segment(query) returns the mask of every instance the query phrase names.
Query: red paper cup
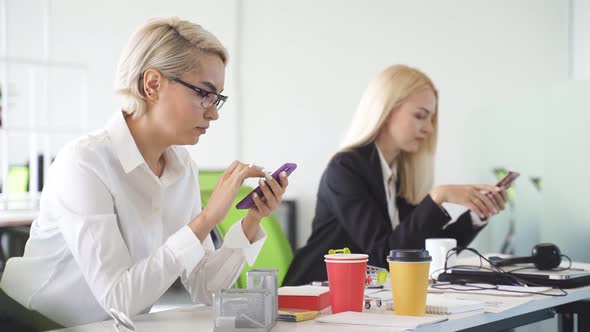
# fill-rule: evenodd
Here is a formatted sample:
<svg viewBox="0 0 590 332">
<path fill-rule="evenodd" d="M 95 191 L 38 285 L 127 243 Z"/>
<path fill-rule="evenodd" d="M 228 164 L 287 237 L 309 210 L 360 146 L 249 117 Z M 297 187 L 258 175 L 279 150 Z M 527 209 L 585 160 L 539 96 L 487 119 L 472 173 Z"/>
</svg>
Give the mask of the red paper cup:
<svg viewBox="0 0 590 332">
<path fill-rule="evenodd" d="M 365 284 L 366 268 L 368 259 L 368 255 L 362 254 L 333 254 L 331 255 L 324 255 L 325 259 L 327 270 L 331 301 L 332 313 L 337 313 L 347 311 L 351 311 L 362 312 Z"/>
</svg>

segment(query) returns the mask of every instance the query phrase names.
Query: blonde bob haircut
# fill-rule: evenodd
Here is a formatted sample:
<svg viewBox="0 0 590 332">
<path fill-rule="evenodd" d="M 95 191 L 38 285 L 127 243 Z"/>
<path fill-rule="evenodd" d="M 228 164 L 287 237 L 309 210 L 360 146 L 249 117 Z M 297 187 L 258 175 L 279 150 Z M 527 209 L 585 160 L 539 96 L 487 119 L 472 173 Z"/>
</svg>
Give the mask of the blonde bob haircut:
<svg viewBox="0 0 590 332">
<path fill-rule="evenodd" d="M 413 153 L 401 152 L 397 160 L 398 173 L 400 181 L 399 194 L 409 202 L 416 205 L 426 196 L 433 186 L 434 176 L 434 165 L 438 126 L 438 92 L 429 77 L 419 70 L 403 65 L 394 65 L 385 69 L 372 80 L 363 94 L 349 130 L 341 147 L 341 151 L 352 149 L 367 145 L 375 141 L 376 137 L 391 113 L 397 111 L 410 95 L 427 90 L 433 91 L 436 97 L 435 111 L 432 118 L 433 134 L 428 136 L 417 152 Z"/>
<path fill-rule="evenodd" d="M 228 58 L 227 51 L 216 37 L 199 25 L 175 17 L 150 19 L 133 34 L 122 54 L 118 65 L 115 83 L 116 91 L 123 96 L 122 109 L 128 115 L 139 116 L 145 113 L 147 105 L 145 93 L 141 80 L 145 71 L 150 68 L 158 69 L 166 78 L 178 78 L 194 69 L 198 64 L 199 55 L 218 55 L 226 66 Z"/>
</svg>

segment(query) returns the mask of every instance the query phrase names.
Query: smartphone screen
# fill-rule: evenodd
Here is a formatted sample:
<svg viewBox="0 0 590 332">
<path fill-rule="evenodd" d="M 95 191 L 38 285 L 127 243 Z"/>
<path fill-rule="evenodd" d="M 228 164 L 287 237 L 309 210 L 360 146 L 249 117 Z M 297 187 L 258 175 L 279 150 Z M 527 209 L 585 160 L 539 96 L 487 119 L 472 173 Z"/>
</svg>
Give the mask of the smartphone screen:
<svg viewBox="0 0 590 332">
<path fill-rule="evenodd" d="M 258 186 L 236 205 L 236 209 L 248 209 L 255 205 L 252 195 L 256 192 L 261 198 L 265 196 L 264 195 L 261 188 Z M 280 167 L 271 175 L 275 180 L 279 181 L 279 176 L 281 172 L 285 171 L 288 177 L 297 167 L 296 163 L 285 163 Z"/>
</svg>

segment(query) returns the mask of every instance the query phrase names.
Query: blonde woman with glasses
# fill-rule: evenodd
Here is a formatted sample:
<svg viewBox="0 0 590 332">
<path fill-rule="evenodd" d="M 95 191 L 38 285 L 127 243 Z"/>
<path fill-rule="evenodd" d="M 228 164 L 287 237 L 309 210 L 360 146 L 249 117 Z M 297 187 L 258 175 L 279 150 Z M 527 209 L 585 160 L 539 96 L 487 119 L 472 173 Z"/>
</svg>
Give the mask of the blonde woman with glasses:
<svg viewBox="0 0 590 332">
<path fill-rule="evenodd" d="M 387 268 L 386 257 L 390 249 L 419 249 L 424 247 L 426 238 L 455 238 L 459 246 L 467 246 L 485 225 L 488 218 L 504 209 L 508 197 L 505 192 L 493 186 L 485 185 L 446 185 L 433 187 L 435 153 L 438 124 L 438 92 L 431 80 L 423 73 L 416 69 L 401 65 L 395 65 L 384 70 L 371 82 L 362 97 L 348 134 L 340 151 L 331 159 L 320 181 L 311 235 L 306 245 L 298 251 L 284 280 L 284 285 L 298 285 L 327 280 L 323 257 L 330 249 L 350 248 L 352 252 L 369 254 L 369 264 Z M 463 205 L 470 209 L 453 222 L 442 206 L 445 202 Z"/>
<path fill-rule="evenodd" d="M 33 224 L 24 257 L 9 259 L 0 285 L 4 306 L 12 307 L 13 316 L 33 329 L 78 325 L 108 319 L 111 308 L 130 316 L 149 312 L 150 308 L 179 276 L 195 303 L 211 304 L 213 291 L 233 286 L 245 263 L 253 264 L 266 238 L 259 221 L 278 207 L 288 183 L 285 173 L 278 179 L 260 180 L 265 198 L 254 197 L 255 206 L 229 230 L 220 249 L 215 250 L 209 233 L 226 216 L 245 178 L 266 176 L 260 168 L 237 161 L 233 162 L 222 175 L 206 206 L 202 211 L 197 166 L 183 145 L 195 145 L 219 116 L 219 111 L 228 98 L 223 95 L 227 52 L 217 38 L 197 24 L 174 18 L 150 20 L 133 35 L 122 55 L 117 72 L 116 88 L 123 97 L 122 109 L 114 113 L 105 128 L 72 142 L 60 151 L 50 170 L 49 180 L 43 189 L 40 214 Z"/>
</svg>

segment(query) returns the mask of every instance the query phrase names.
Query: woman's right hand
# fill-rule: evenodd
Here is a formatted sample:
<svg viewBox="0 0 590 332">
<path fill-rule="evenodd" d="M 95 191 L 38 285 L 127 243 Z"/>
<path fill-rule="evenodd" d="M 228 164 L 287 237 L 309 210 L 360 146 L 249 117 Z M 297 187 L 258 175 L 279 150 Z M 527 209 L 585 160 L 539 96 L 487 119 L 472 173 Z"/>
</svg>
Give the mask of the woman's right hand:
<svg viewBox="0 0 590 332">
<path fill-rule="evenodd" d="M 459 204 L 465 206 L 478 215 L 482 219 L 486 219 L 498 213 L 505 208 L 505 204 L 508 198 L 506 192 L 497 187 L 483 184 L 476 185 L 444 185 L 436 187 L 429 193 L 431 197 L 439 206 L 444 202 Z"/>
<path fill-rule="evenodd" d="M 194 219 L 189 224 L 189 226 L 201 241 L 205 239 L 213 227 L 224 219 L 232 205 L 239 192 L 239 189 L 245 179 L 253 177 L 264 177 L 265 173 L 257 166 L 250 164 L 245 164 L 236 160 L 227 168 L 218 181 L 203 211 Z"/>
</svg>

